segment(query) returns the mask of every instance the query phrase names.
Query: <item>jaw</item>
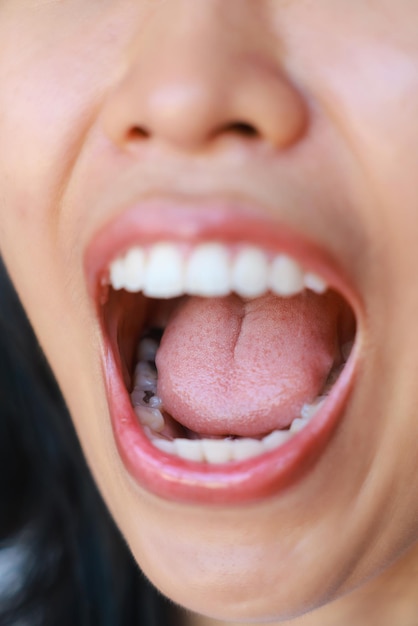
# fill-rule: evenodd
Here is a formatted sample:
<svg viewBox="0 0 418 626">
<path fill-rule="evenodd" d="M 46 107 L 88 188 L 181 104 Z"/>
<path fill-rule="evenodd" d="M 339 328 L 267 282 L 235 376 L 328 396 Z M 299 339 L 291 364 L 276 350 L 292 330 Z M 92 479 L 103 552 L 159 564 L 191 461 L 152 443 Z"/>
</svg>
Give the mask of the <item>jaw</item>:
<svg viewBox="0 0 418 626">
<path fill-rule="evenodd" d="M 135 388 L 135 371 L 138 347 L 150 329 L 160 328 L 164 338 L 165 328 L 181 308 L 193 300 L 188 293 L 171 298 L 145 297 L 142 292 L 130 293 L 123 289 L 116 291 L 107 283 L 110 264 L 139 240 L 151 245 L 160 239 L 157 235 L 138 228 L 141 234 L 132 237 L 132 243 L 113 246 L 112 253 L 102 254 L 99 263 L 95 254 L 94 292 L 102 330 L 105 349 L 103 369 L 114 435 L 120 455 L 128 472 L 142 487 L 165 499 L 193 503 L 220 504 L 227 503 L 236 504 L 257 501 L 274 496 L 298 482 L 320 459 L 343 415 L 346 402 L 353 388 L 359 344 L 357 339 L 347 361 L 342 360 L 330 369 L 328 378 L 316 392 L 322 401 L 307 421 L 293 416 L 297 428 L 281 423 L 276 429 L 245 432 L 241 429 L 218 431 L 191 427 L 190 423 L 182 423 L 182 416 L 164 411 L 164 428 L 155 428 L 141 416 L 150 414 L 150 407 L 136 408 L 131 395 Z M 337 330 L 339 348 L 359 337 L 358 312 L 355 297 L 329 263 L 322 273 L 330 284 L 327 295 L 314 294 L 312 299 L 333 298 L 339 302 L 349 322 Z M 226 246 L 237 246 L 237 236 L 228 242 L 228 234 L 217 228 Z M 283 246 L 280 235 L 275 242 L 275 252 L 289 251 L 292 246 Z M 268 440 L 271 445 L 252 453 L 256 445 L 249 440 L 258 442 Z M 233 448 L 232 456 L 225 457 L 221 447 Z M 155 391 L 144 396 L 145 404 L 155 395 Z M 205 241 L 204 227 L 197 240 Z M 227 297 L 242 300 L 241 296 L 232 294 Z M 214 299 L 208 296 L 207 300 L 209 308 Z M 201 447 L 209 453 L 196 453 Z M 228 440 L 227 444 L 219 443 L 219 439 Z M 300 241 L 295 250 L 303 249 Z M 174 234 L 170 240 L 179 241 Z M 238 448 L 245 449 L 244 453 L 237 452 Z M 269 231 L 269 246 L 272 238 Z M 314 259 L 312 266 L 317 269 Z"/>
</svg>

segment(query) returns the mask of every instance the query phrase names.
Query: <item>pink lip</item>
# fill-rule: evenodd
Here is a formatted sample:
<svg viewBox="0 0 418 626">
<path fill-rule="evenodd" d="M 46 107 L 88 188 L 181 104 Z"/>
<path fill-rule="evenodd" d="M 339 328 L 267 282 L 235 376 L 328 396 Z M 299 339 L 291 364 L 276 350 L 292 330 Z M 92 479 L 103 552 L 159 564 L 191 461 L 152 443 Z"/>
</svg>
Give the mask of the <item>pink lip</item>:
<svg viewBox="0 0 418 626">
<path fill-rule="evenodd" d="M 275 495 L 296 482 L 318 461 L 340 421 L 354 381 L 356 347 L 324 406 L 307 427 L 281 447 L 253 459 L 221 465 L 208 465 L 190 462 L 165 454 L 154 447 L 143 433 L 132 407 L 123 379 L 114 328 L 103 333 L 104 339 L 103 368 L 114 435 L 119 454 L 129 474 L 144 488 L 165 499 L 194 503 L 219 504 L 235 504 L 252 502 Z M 322 251 L 286 226 L 266 218 L 259 218 L 253 209 L 226 203 L 201 202 L 193 205 L 164 200 L 151 200 L 130 208 L 119 215 L 96 234 L 87 250 L 85 267 L 90 291 L 97 304 L 99 300 L 100 286 L 107 275 L 109 263 L 132 245 L 145 245 L 159 240 L 182 241 L 193 243 L 205 240 L 222 241 L 226 243 L 249 242 L 271 250 L 287 253 L 301 262 L 304 267 L 323 276 L 329 284 L 343 295 L 357 314 L 361 309 L 355 294 L 332 260 Z"/>
</svg>

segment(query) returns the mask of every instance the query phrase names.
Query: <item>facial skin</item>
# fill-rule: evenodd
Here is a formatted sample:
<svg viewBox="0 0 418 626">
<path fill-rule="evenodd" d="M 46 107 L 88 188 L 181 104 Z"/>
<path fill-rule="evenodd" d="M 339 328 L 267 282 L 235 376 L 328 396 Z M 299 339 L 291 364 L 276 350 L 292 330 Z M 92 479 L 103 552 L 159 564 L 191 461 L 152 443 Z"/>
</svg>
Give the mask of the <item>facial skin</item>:
<svg viewBox="0 0 418 626">
<path fill-rule="evenodd" d="M 416 602 L 409 581 L 418 561 L 413 548 L 418 535 L 417 389 L 418 351 L 416 268 L 418 216 L 416 198 L 418 143 L 418 6 L 415 0 L 322 0 L 318 2 L 273 0 L 169 0 L 154 3 L 149 0 L 0 0 L 0 207 L 0 248 L 12 278 L 61 387 L 92 472 L 115 519 L 146 575 L 175 602 L 216 620 L 261 623 L 283 621 L 312 610 L 300 623 L 343 624 L 411 624 Z M 341 425 L 320 461 L 298 485 L 265 502 L 237 507 L 209 507 L 170 503 L 148 494 L 131 480 L 117 452 L 110 424 L 100 359 L 102 339 L 83 270 L 84 252 L 94 234 L 129 202 L 159 194 L 190 197 L 239 197 L 254 203 L 270 218 L 280 219 L 334 256 L 354 287 L 362 304 L 356 382 Z M 235 126 L 243 120 L 256 131 L 251 138 Z M 146 129 L 146 139 L 132 129 Z"/>
</svg>

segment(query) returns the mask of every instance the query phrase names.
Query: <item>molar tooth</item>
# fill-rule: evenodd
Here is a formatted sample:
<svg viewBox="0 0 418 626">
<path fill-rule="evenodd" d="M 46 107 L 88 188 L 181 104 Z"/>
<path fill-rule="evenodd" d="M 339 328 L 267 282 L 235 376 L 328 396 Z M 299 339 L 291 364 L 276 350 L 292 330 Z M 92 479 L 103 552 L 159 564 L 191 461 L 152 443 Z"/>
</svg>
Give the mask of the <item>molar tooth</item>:
<svg viewBox="0 0 418 626">
<path fill-rule="evenodd" d="M 292 434 L 296 433 L 300 431 L 307 426 L 309 422 L 309 418 L 295 418 L 291 424 L 289 432 Z"/>
<path fill-rule="evenodd" d="M 147 426 L 143 426 L 143 429 L 144 433 L 149 440 L 153 442 L 157 437 L 156 433 L 149 427 Z"/>
<path fill-rule="evenodd" d="M 243 438 L 232 441 L 232 458 L 237 461 L 244 460 L 257 456 L 265 452 L 265 448 L 263 442 L 255 439 L 247 438 Z"/>
<path fill-rule="evenodd" d="M 197 246 L 191 254 L 186 264 L 185 290 L 188 294 L 209 297 L 217 297 L 227 295 L 231 292 L 230 267 L 230 262 L 228 252 L 225 246 L 215 243 L 210 243 Z"/>
<path fill-rule="evenodd" d="M 134 386 L 134 388 L 130 395 L 131 399 L 131 402 L 134 407 L 141 406 L 147 408 L 159 408 L 162 412 L 162 400 L 160 408 L 155 402 L 155 406 L 150 405 L 150 400 L 155 397 L 160 400 L 157 394 L 157 388 L 145 390 Z"/>
<path fill-rule="evenodd" d="M 150 408 L 161 410 L 161 409 L 163 405 L 162 399 L 159 396 L 155 395 L 150 398 L 149 399 L 148 404 Z"/>
<path fill-rule="evenodd" d="M 157 341 L 148 337 L 145 337 L 139 342 L 137 352 L 137 357 L 139 361 L 155 361 L 156 354 L 158 350 L 159 345 Z"/>
<path fill-rule="evenodd" d="M 172 298 L 181 295 L 184 289 L 184 264 L 182 252 L 176 244 L 164 243 L 160 243 L 155 245 L 150 249 L 145 269 L 145 275 L 143 289 L 144 294 L 149 297 L 160 298 Z"/>
<path fill-rule="evenodd" d="M 134 406 L 145 406 L 144 395 L 144 389 L 136 387 L 135 387 L 131 393 L 130 395 L 133 407 Z"/>
<path fill-rule="evenodd" d="M 308 404 L 304 404 L 301 410 L 301 415 L 304 420 L 309 420 L 316 415 L 321 408 L 325 402 L 327 398 L 320 395 L 313 403 Z"/>
<path fill-rule="evenodd" d="M 151 366 L 146 362 L 139 361 L 136 366 L 134 375 L 135 385 L 136 388 L 146 391 L 147 390 L 152 391 L 156 388 L 158 376 L 157 371 Z"/>
<path fill-rule="evenodd" d="M 285 255 L 278 255 L 271 264 L 269 279 L 269 285 L 274 294 L 281 296 L 292 296 L 304 291 L 304 274 L 302 269 L 296 261 Z"/>
<path fill-rule="evenodd" d="M 218 464 L 225 463 L 231 460 L 232 456 L 231 452 L 235 444 L 236 443 L 226 439 L 215 440 L 205 439 L 200 440 L 203 455 L 207 462 L 213 464 Z"/>
<path fill-rule="evenodd" d="M 154 438 L 152 441 L 153 445 L 158 449 L 166 453 L 171 455 L 175 455 L 176 453 L 174 441 L 171 441 L 163 439 L 158 438 Z"/>
<path fill-rule="evenodd" d="M 146 264 L 145 251 L 140 247 L 131 248 L 124 259 L 124 286 L 127 291 L 132 292 L 138 292 L 142 290 L 144 281 L 145 265 Z"/>
<path fill-rule="evenodd" d="M 164 417 L 161 412 L 157 409 L 153 409 L 142 406 L 135 406 L 134 410 L 139 420 L 143 426 L 147 426 L 155 432 L 160 432 L 164 429 L 165 425 Z"/>
<path fill-rule="evenodd" d="M 200 462 L 204 461 L 204 457 L 201 440 L 192 440 L 186 439 L 178 438 L 174 440 L 175 449 L 178 456 L 186 460 Z"/>
<path fill-rule="evenodd" d="M 242 297 L 257 297 L 263 295 L 267 290 L 269 264 L 266 255 L 258 248 L 249 246 L 244 248 L 239 252 L 234 260 L 232 267 L 232 290 Z"/>
<path fill-rule="evenodd" d="M 148 391 L 153 393 L 155 396 L 157 389 L 157 379 L 146 378 L 145 376 L 138 375 L 135 379 L 134 392 L 141 392 L 144 397 L 144 392 Z"/>
<path fill-rule="evenodd" d="M 304 285 L 309 289 L 314 292 L 319 294 L 323 294 L 327 291 L 328 287 L 327 283 L 323 278 L 312 272 L 307 272 L 304 276 Z"/>
<path fill-rule="evenodd" d="M 291 438 L 290 431 L 274 431 L 262 439 L 262 442 L 265 449 L 269 451 L 277 448 L 281 445 L 285 443 Z"/>
</svg>

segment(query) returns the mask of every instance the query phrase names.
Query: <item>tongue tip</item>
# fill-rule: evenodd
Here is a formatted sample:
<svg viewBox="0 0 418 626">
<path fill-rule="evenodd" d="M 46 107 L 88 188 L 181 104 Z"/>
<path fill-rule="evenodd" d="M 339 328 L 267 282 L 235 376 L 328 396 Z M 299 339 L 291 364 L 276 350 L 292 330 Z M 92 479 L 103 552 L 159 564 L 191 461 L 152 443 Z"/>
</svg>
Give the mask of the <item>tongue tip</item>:
<svg viewBox="0 0 418 626">
<path fill-rule="evenodd" d="M 288 429 L 295 418 L 301 417 L 303 407 L 310 402 L 305 400 L 280 401 L 269 403 L 265 406 L 259 406 L 254 410 L 249 409 L 249 403 L 243 403 L 239 406 L 227 408 L 223 405 L 222 401 L 215 404 L 205 402 L 201 395 L 197 397 L 202 401 L 175 393 L 175 387 L 170 389 L 170 402 L 165 400 L 166 396 L 163 385 L 158 385 L 158 394 L 163 402 L 165 412 L 179 424 L 191 433 L 200 437 L 243 437 L 260 438 L 275 430 L 283 430 Z M 317 395 L 313 395 L 312 402 L 316 399 Z"/>
</svg>

